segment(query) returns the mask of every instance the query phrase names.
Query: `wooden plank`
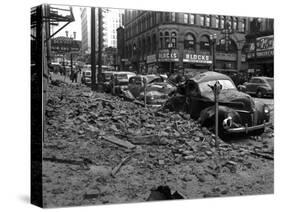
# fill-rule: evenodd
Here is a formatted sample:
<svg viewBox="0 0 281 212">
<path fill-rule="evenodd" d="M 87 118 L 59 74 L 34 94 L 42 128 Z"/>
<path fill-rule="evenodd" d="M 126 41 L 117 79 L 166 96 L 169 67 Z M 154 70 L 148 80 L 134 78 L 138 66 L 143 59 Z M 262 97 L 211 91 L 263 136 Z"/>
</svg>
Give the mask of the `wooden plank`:
<svg viewBox="0 0 281 212">
<path fill-rule="evenodd" d="M 120 139 L 114 136 L 103 136 L 103 140 L 104 139 L 110 142 L 120 146 L 125 147 L 129 149 L 135 148 L 135 145 L 127 141 L 123 140 Z"/>
<path fill-rule="evenodd" d="M 164 143 L 161 143 L 160 138 L 159 136 L 155 135 L 146 135 L 144 136 L 140 136 L 130 137 L 129 139 L 131 143 L 136 144 L 153 145 L 159 145 Z"/>
</svg>

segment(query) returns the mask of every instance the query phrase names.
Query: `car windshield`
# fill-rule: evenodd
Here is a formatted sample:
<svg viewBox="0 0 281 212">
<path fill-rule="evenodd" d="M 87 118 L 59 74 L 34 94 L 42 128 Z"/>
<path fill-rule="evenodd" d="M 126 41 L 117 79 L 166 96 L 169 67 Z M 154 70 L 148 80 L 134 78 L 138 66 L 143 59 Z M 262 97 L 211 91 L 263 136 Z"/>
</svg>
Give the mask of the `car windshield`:
<svg viewBox="0 0 281 212">
<path fill-rule="evenodd" d="M 212 89 L 209 87 L 212 86 L 217 82 L 215 81 L 219 81 L 219 82 L 222 86 L 222 90 L 235 89 L 236 89 L 235 85 L 229 80 L 214 80 L 212 81 L 211 81 L 199 83 L 199 88 L 201 93 L 210 92 L 212 92 Z"/>
<path fill-rule="evenodd" d="M 116 77 L 118 80 L 128 80 L 127 74 L 117 74 Z"/>
</svg>

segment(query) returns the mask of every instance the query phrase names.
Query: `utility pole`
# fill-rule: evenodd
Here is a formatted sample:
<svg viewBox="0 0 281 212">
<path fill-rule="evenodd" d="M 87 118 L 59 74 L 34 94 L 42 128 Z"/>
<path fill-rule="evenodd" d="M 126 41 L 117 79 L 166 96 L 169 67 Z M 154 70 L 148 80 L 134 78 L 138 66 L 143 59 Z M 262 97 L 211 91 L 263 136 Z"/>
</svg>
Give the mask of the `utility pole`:
<svg viewBox="0 0 281 212">
<path fill-rule="evenodd" d="M 96 38 L 95 33 L 95 7 L 91 7 L 91 86 L 92 92 L 95 88 L 96 80 L 96 62 L 95 51 L 96 47 L 95 42 Z"/>
<path fill-rule="evenodd" d="M 103 40 L 103 36 L 102 31 L 103 33 L 103 27 L 102 12 L 102 8 L 99 8 L 98 11 L 98 17 L 99 27 L 98 31 L 99 35 L 98 38 L 99 36 L 98 54 L 98 81 L 99 89 L 102 83 L 102 77 L 101 79 L 102 73 L 102 56 Z"/>
</svg>

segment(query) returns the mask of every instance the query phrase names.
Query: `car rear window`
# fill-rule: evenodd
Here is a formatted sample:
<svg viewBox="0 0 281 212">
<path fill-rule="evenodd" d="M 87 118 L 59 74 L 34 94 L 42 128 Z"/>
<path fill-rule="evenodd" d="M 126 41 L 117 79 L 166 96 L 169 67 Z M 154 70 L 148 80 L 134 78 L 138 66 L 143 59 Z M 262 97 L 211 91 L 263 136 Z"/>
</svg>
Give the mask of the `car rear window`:
<svg viewBox="0 0 281 212">
<path fill-rule="evenodd" d="M 267 79 L 265 80 L 269 83 L 271 87 L 274 87 L 274 80 L 272 79 Z"/>
<path fill-rule="evenodd" d="M 118 80 L 128 80 L 128 78 L 126 74 L 117 74 L 116 77 Z"/>
</svg>

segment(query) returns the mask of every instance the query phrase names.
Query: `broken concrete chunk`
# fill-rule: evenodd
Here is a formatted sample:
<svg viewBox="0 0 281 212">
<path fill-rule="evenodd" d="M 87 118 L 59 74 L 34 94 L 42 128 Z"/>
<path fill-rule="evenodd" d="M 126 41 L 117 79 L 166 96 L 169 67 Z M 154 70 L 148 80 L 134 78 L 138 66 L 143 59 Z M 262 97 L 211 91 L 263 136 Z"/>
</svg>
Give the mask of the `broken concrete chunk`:
<svg viewBox="0 0 281 212">
<path fill-rule="evenodd" d="M 187 155 L 189 156 L 184 156 L 184 159 L 190 161 L 190 160 L 194 160 L 195 158 L 195 156 L 191 155 Z"/>
</svg>

